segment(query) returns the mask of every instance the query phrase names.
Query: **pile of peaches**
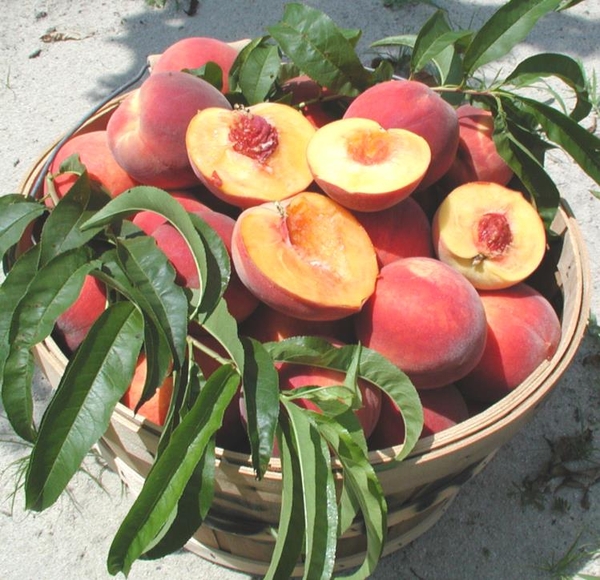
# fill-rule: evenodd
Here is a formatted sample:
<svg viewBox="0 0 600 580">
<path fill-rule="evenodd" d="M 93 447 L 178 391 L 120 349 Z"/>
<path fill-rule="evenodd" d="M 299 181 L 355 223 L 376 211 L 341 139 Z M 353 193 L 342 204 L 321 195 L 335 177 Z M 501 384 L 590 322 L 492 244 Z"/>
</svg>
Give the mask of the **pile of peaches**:
<svg viewBox="0 0 600 580">
<path fill-rule="evenodd" d="M 66 158 L 77 153 L 93 182 L 114 197 L 136 185 L 152 185 L 168 191 L 186 210 L 200 215 L 221 237 L 232 259 L 232 276 L 224 298 L 243 335 L 267 342 L 299 335 L 323 336 L 337 344 L 358 342 L 381 353 L 406 373 L 421 395 L 425 418 L 422 436 L 430 435 L 465 419 L 508 394 L 556 351 L 561 332 L 559 317 L 546 298 L 526 282 L 541 263 L 547 249 L 545 226 L 528 198 L 508 186 L 513 174 L 498 154 L 492 138 L 493 120 L 489 111 L 467 104 L 454 108 L 429 86 L 413 80 L 389 80 L 375 85 L 347 102 L 337 116 L 327 105 L 332 96 L 306 76 L 285 83 L 291 97 L 285 102 L 265 102 L 245 107 L 233 106 L 227 98 L 227 75 L 239 51 L 233 46 L 212 38 L 187 38 L 174 44 L 155 60 L 150 75 L 121 101 L 108 120 L 106 128 L 78 134 L 62 146 L 51 167 L 45 199 L 50 206 L 67 191 L 75 177 L 58 169 Z M 363 405 L 357 412 L 372 450 L 401 443 L 404 436 L 401 414 L 390 399 L 366 381 L 360 383 Z M 130 219 L 157 243 L 174 266 L 177 282 L 190 289 L 200 286 L 191 252 L 179 231 L 160 215 L 142 210 Z M 75 350 L 106 305 L 106 289 L 90 274 L 76 303 L 58 319 L 56 332 L 68 350 Z M 281 389 L 343 383 L 338 371 L 287 363 L 278 367 Z M 220 445 L 244 450 L 242 412 L 236 399 L 220 432 Z M 170 379 L 137 411 L 155 424 L 162 424 L 170 401 Z M 222 68 L 224 82 L 221 90 L 184 70 L 198 68 L 210 60 Z M 143 355 L 123 404 L 135 409 L 144 382 L 145 366 Z M 216 362 L 198 360 L 205 374 L 210 374 Z"/>
</svg>

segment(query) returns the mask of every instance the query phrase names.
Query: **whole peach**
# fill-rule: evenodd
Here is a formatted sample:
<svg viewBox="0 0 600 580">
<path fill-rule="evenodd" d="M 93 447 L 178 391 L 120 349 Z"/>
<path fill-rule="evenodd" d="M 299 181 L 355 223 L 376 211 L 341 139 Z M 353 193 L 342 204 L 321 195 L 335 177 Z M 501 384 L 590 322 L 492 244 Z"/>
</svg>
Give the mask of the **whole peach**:
<svg viewBox="0 0 600 580">
<path fill-rule="evenodd" d="M 167 189 L 184 189 L 197 185 L 199 181 L 191 167 L 186 150 L 185 136 L 188 124 L 198 111 L 208 107 L 231 108 L 230 104 L 222 93 L 206 81 L 187 73 L 174 71 L 151 74 L 138 88 L 127 95 L 110 117 L 107 128 L 109 146 L 116 160 L 131 176 L 142 184 Z"/>
<path fill-rule="evenodd" d="M 219 39 L 208 37 L 185 37 L 167 47 L 154 63 L 152 67 L 152 74 L 169 71 L 181 71 L 185 69 L 194 69 L 202 67 L 209 62 L 213 62 L 221 68 L 223 74 L 222 78 L 223 84 L 221 91 L 226 94 L 229 90 L 229 72 L 238 54 L 238 50 L 231 45 Z"/>
<path fill-rule="evenodd" d="M 491 112 L 471 105 L 463 105 L 457 108 L 459 123 L 459 144 L 455 160 L 449 170 L 444 177 L 444 181 L 451 188 L 473 181 L 487 181 L 506 185 L 512 178 L 513 172 L 498 152 L 493 139 L 494 121 Z"/>
<path fill-rule="evenodd" d="M 456 110 L 437 93 L 421 82 L 409 80 L 388 80 L 372 86 L 355 98 L 346 111 L 343 118 L 360 117 L 375 120 L 385 129 L 396 128 L 407 129 L 421 136 L 428 142 L 431 152 L 431 161 L 429 168 L 418 188 L 425 188 L 437 181 L 448 171 L 455 157 L 459 140 L 459 126 Z"/>
<path fill-rule="evenodd" d="M 106 287 L 97 278 L 88 274 L 85 279 L 79 296 L 71 306 L 59 316 L 56 322 L 56 331 L 58 336 L 71 352 L 75 351 L 86 336 L 90 328 L 105 310 L 107 302 Z"/>
<path fill-rule="evenodd" d="M 524 282 L 506 289 L 479 292 L 486 313 L 487 323 L 487 344 L 480 361 L 468 374 L 457 382 L 457 386 L 468 399 L 490 403 L 496 402 L 516 388 L 543 362 L 550 359 L 556 351 L 561 337 L 561 325 L 558 316 L 547 299 L 539 292 Z"/>
<path fill-rule="evenodd" d="M 383 266 L 393 261 L 401 258 L 418 256 L 433 257 L 434 253 L 431 235 L 431 225 L 423 209 L 411 196 L 390 208 L 377 212 L 354 212 L 355 216 L 367 232 L 374 246 L 380 266 Z"/>
<path fill-rule="evenodd" d="M 435 259 L 426 257 L 411 257 L 394 261 L 381 269 L 374 293 L 355 317 L 357 338 L 362 344 L 379 352 L 406 373 L 418 389 L 436 388 L 452 383 L 473 369 L 483 354 L 486 336 L 486 319 L 481 299 L 472 285 L 454 269 Z"/>
<path fill-rule="evenodd" d="M 100 188 L 113 197 L 138 184 L 117 162 L 109 148 L 106 130 L 96 130 L 76 135 L 67 141 L 59 149 L 49 168 L 49 173 L 52 177 L 53 186 L 58 198 L 62 198 L 73 185 L 79 176 L 73 173 L 59 173 L 60 165 L 71 155 L 77 154 L 81 163 L 85 166 L 92 185 Z M 54 203 L 53 199 L 48 195 L 49 191 L 47 182 L 44 183 L 45 202 L 47 206 L 53 207 Z"/>
</svg>

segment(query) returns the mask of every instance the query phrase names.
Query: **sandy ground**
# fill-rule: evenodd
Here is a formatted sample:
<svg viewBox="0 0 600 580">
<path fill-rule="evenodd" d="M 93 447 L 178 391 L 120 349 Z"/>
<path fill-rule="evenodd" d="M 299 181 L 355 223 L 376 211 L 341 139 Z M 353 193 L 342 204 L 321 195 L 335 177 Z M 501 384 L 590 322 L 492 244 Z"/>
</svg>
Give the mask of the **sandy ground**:
<svg viewBox="0 0 600 580">
<path fill-rule="evenodd" d="M 569 369 L 531 422 L 504 447 L 485 470 L 466 485 L 439 523 L 403 550 L 383 559 L 373 578 L 445 580 L 478 579 L 547 579 L 585 574 L 600 576 L 600 486 L 556 488 L 560 480 L 554 479 L 542 495 L 527 494 L 527 483 L 540 475 L 551 456 L 551 444 L 593 430 L 596 463 L 600 447 L 597 433 L 600 417 L 599 340 L 587 335 Z M 187 2 L 170 1 L 164 10 L 149 8 L 143 0 L 103 0 L 91 3 L 66 0 L 5 0 L 0 11 L 0 117 L 2 194 L 18 191 L 20 182 L 41 153 L 92 106 L 139 70 L 149 54 L 159 53 L 172 42 L 184 36 L 211 35 L 227 40 L 259 35 L 282 15 L 283 1 L 200 1 L 198 13 L 191 18 L 184 13 Z M 15 460 L 28 451 L 20 446 L 3 442 L 11 436 L 3 413 L 0 418 L 0 580 L 85 578 L 102 580 L 109 577 L 104 563 L 112 537 L 132 500 L 116 476 L 89 462 L 90 472 L 100 475 L 104 490 L 88 476 L 76 477 L 69 494 L 44 514 L 23 513 L 23 494 L 15 494 Z M 547 16 L 508 61 L 508 65 L 533 52 L 564 52 L 583 61 L 589 73 L 600 72 L 600 5 L 594 0 L 587 0 L 569 12 Z M 384 36 L 416 31 L 434 9 L 425 3 L 391 12 L 378 0 L 351 2 L 324 0 L 309 2 L 332 16 L 341 26 L 363 28 L 360 50 L 367 63 L 369 43 Z M 592 311 L 600 315 L 600 237 L 596 226 L 600 202 L 592 196 L 593 182 L 558 152 L 552 152 L 550 165 L 552 174 L 578 218 L 589 251 L 592 280 Z M 131 580 L 166 578 L 242 579 L 250 576 L 216 566 L 183 551 L 158 562 L 136 562 L 130 575 Z M 437 0 L 456 25 L 477 27 L 501 3 L 488 0 Z M 48 396 L 48 385 L 41 375 L 36 378 L 36 399 L 41 407 Z M 42 35 L 54 30 L 66 40 L 46 43 Z M 574 561 L 563 570 L 559 563 L 570 553 Z"/>
</svg>

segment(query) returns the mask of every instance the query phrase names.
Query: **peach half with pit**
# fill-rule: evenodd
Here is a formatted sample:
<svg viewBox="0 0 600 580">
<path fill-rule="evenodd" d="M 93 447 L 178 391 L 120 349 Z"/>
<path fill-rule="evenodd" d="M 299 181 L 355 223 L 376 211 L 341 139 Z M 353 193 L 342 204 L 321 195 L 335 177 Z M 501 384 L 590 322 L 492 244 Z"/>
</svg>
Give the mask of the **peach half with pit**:
<svg viewBox="0 0 600 580">
<path fill-rule="evenodd" d="M 187 130 L 186 144 L 190 162 L 198 177 L 213 194 L 228 203 L 241 208 L 246 208 L 266 202 L 282 200 L 306 189 L 313 180 L 306 158 L 306 148 L 315 131 L 313 125 L 294 107 L 280 103 L 264 102 L 245 108 L 230 110 L 219 108 L 208 108 L 198 112 L 192 119 Z"/>
<path fill-rule="evenodd" d="M 427 187 L 439 180 L 449 169 L 455 157 L 459 140 L 459 125 L 456 110 L 435 91 L 423 83 L 414 80 L 394 79 L 375 84 L 367 89 L 353 100 L 344 114 L 344 118 L 360 117 L 376 121 L 385 129 L 396 128 L 407 129 L 421 136 L 428 142 L 431 152 L 431 161 L 427 173 L 418 188 Z"/>
<path fill-rule="evenodd" d="M 264 303 L 293 317 L 311 320 L 333 320 L 343 318 L 358 312 L 374 290 L 379 268 L 372 243 L 366 232 L 349 210 L 322 194 L 311 192 L 302 192 L 281 202 L 270 202 L 246 209 L 238 217 L 233 233 L 232 246 L 233 263 L 242 282 Z"/>
<path fill-rule="evenodd" d="M 154 186 L 168 190 L 189 188 L 198 184 L 198 180 L 189 163 L 185 141 L 187 126 L 194 115 L 205 107 L 231 109 L 230 103 L 220 91 L 206 81 L 185 72 L 172 71 L 152 74 L 136 89 L 127 95 L 112 114 L 107 125 L 108 142 L 112 153 L 121 167 L 141 184 Z"/>
<path fill-rule="evenodd" d="M 476 288 L 487 290 L 505 288 L 525 280 L 540 265 L 546 250 L 546 236 L 543 222 L 535 207 L 518 191 L 490 182 L 472 182 L 458 187 L 448 194 L 436 212 L 432 225 L 432 233 L 435 251 L 440 260 L 450 265 L 465 276 Z"/>
<path fill-rule="evenodd" d="M 359 343 L 382 354 L 406 373 L 417 389 L 437 388 L 451 383 L 464 376 L 474 368 L 483 354 L 487 331 L 485 313 L 481 300 L 475 289 L 466 278 L 449 266 L 438 260 L 426 257 L 414 257 L 397 260 L 381 268 L 374 293 L 355 317 L 356 335 Z"/>
<path fill-rule="evenodd" d="M 409 196 L 417 187 L 427 172 L 431 159 L 431 153 L 427 141 L 422 137 L 408 130 L 395 128 L 384 129 L 376 121 L 360 118 L 345 118 L 330 123 L 318 129 L 308 144 L 306 155 L 314 179 L 324 192 L 339 203 L 350 209 L 360 211 L 379 211 L 387 209 Z"/>
</svg>

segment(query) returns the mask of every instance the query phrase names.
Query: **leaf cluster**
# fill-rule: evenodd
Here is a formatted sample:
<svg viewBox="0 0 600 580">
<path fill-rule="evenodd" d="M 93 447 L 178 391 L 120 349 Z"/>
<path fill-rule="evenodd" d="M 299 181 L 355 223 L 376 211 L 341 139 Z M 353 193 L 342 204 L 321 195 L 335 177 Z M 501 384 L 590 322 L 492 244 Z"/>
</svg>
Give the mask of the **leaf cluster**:
<svg viewBox="0 0 600 580">
<path fill-rule="evenodd" d="M 359 377 L 372 382 L 392 398 L 403 412 L 406 439 L 396 459 L 401 461 L 415 445 L 421 431 L 423 416 L 418 394 L 404 373 L 376 352 L 357 345 L 338 347 L 313 336 L 262 344 L 241 334 L 222 297 L 232 274 L 228 254 L 219 237 L 199 216 L 188 213 L 163 190 L 140 185 L 112 199 L 91 187 L 86 168 L 70 158 L 61 169 L 79 175 L 68 194 L 50 211 L 42 201 L 17 194 L 0 197 L 0 250 L 6 276 L 0 287 L 0 389 L 5 412 L 16 434 L 32 445 L 24 483 L 26 507 L 35 510 L 47 509 L 61 495 L 88 452 L 105 433 L 116 405 L 129 385 L 139 356 L 146 355 L 148 371 L 140 406 L 172 373 L 175 385 L 156 457 L 139 495 L 116 534 L 108 556 L 108 571 L 127 573 L 137 558 L 158 558 L 183 546 L 207 517 L 214 497 L 215 437 L 226 409 L 241 388 L 247 412 L 252 465 L 259 480 L 266 474 L 275 441 L 280 451 L 283 479 L 280 521 L 268 578 L 288 577 L 300 557 L 304 558 L 306 578 L 333 576 L 337 538 L 360 516 L 364 524 L 367 546 L 365 561 L 350 577 L 363 579 L 373 572 L 386 541 L 386 501 L 353 410 L 360 404 Z M 477 71 L 508 53 L 545 13 L 566 7 L 564 0 L 510 0 L 478 31 L 452 30 L 444 13 L 437 11 L 416 35 L 381 39 L 373 48 L 402 47 L 409 56 L 406 77 L 424 79 L 451 102 L 473 101 L 494 112 L 496 144 L 548 222 L 558 206 L 558 190 L 543 168 L 544 153 L 550 146 L 561 146 L 599 183 L 599 140 L 578 124 L 591 110 L 584 71 L 574 60 L 562 55 L 538 55 L 521 62 L 506 78 L 487 87 L 475 80 Z M 304 73 L 317 82 L 336 106 L 378 82 L 392 78 L 397 64 L 382 58 L 375 67 L 364 66 L 355 51 L 361 31 L 340 29 L 326 14 L 296 2 L 285 6 L 283 18 L 242 50 L 230 74 L 230 102 L 247 105 L 266 100 L 286 101 L 285 81 Z M 56 320 L 76 300 L 87 275 L 99 278 L 109 290 L 108 307 L 73 354 L 38 426 L 34 420 L 32 386 L 35 347 L 52 335 Z M 174 268 L 152 240 L 126 219 L 141 209 L 159 213 L 182 234 L 192 253 L 201 283 L 195 291 L 176 285 Z M 309 387 L 293 394 L 280 392 L 275 364 L 284 362 L 340 369 L 346 378 L 338 387 Z M 518 92 L 548 77 L 560 78 L 575 94 L 575 106 L 564 112 Z M 194 357 L 197 350 L 216 358 L 220 368 L 209 376 L 204 376 Z M 220 355 L 188 331 L 191 323 L 220 344 L 226 354 Z M 210 64 L 195 72 L 219 86 L 223 73 Z M 321 412 L 305 410 L 293 403 L 298 396 L 313 400 Z"/>
</svg>

